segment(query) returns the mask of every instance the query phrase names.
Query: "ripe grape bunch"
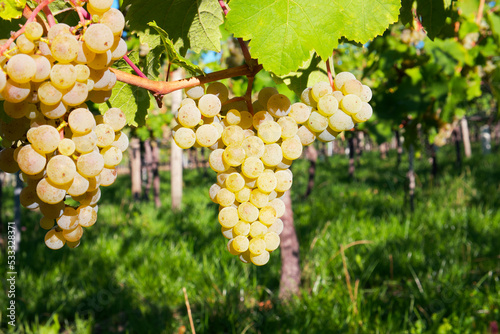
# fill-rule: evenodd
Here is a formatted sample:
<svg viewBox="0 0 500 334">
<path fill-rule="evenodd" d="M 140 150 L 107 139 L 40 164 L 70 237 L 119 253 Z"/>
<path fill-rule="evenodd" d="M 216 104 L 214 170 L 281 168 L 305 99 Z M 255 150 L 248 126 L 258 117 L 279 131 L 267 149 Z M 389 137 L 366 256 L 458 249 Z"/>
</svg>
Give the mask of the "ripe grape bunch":
<svg viewBox="0 0 500 334">
<path fill-rule="evenodd" d="M 333 88 L 328 82 L 318 82 L 313 87 L 305 89 L 301 95 L 301 102 L 293 103 L 274 88 L 266 87 L 259 92 L 258 99 L 252 104 L 256 114 L 233 108 L 236 104 L 228 101 L 228 89 L 222 83 L 212 83 L 206 89 L 202 86 L 186 89 L 187 98 L 182 101 L 179 110 L 174 111 L 173 130 L 174 140 L 183 150 L 192 147 L 206 147 L 212 150 L 209 157 L 209 165 L 217 174 L 217 182 L 210 187 L 209 194 L 213 202 L 220 204 L 218 218 L 223 236 L 228 239 L 227 248 L 230 253 L 239 257 L 242 262 L 262 266 L 270 260 L 270 253 L 279 247 L 283 223 L 281 219 L 286 209 L 282 197 L 292 186 L 293 175 L 290 169 L 292 162 L 301 156 L 304 146 L 312 144 L 315 139 L 325 142 L 333 141 L 340 132 L 352 129 L 358 123 L 367 121 L 372 116 L 372 107 L 368 104 L 372 95 L 370 88 L 361 84 L 350 72 L 341 72 L 335 78 Z"/>
<path fill-rule="evenodd" d="M 78 247 L 84 228 L 91 226 L 97 221 L 98 201 L 101 195 L 100 186 L 109 186 L 115 181 L 117 173 L 115 168 L 122 159 L 122 154 L 128 146 L 128 138 L 121 130 L 126 124 L 125 114 L 119 108 L 112 108 L 102 115 L 93 115 L 85 102 L 102 103 L 109 99 L 117 78 L 109 68 L 112 63 L 125 55 L 127 47 L 121 36 L 125 21 L 121 12 L 111 8 L 112 0 L 90 0 L 86 8 L 93 18 L 73 27 L 61 23 L 53 25 L 45 36 L 43 26 L 35 21 L 26 24 L 24 33 L 19 36 L 0 57 L 0 101 L 3 100 L 4 119 L 0 119 L 0 135 L 6 148 L 0 152 L 0 169 L 9 173 L 16 173 L 20 168 L 22 180 L 27 184 L 20 193 L 20 201 L 23 206 L 31 210 L 39 209 L 43 216 L 40 221 L 40 226 L 48 231 L 45 236 L 45 244 L 52 249 L 59 249 L 66 244 L 71 248 Z M 78 206 L 71 206 L 70 197 Z M 0 46 L 8 42 L 2 39 Z"/>
</svg>

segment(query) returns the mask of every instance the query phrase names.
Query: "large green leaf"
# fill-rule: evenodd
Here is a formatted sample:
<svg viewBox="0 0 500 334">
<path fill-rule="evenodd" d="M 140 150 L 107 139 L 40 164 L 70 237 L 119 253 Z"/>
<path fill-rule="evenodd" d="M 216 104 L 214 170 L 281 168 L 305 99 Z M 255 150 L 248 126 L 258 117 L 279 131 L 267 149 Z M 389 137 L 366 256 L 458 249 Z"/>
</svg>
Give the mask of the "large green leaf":
<svg viewBox="0 0 500 334">
<path fill-rule="evenodd" d="M 167 33 L 154 22 L 148 24 L 156 30 L 159 35 L 161 41 L 168 60 L 172 63 L 184 68 L 193 75 L 204 74 L 201 68 L 182 56 L 176 51 L 174 46 L 172 42 L 169 38 Z"/>
<path fill-rule="evenodd" d="M 136 126 L 140 126 L 144 125 L 148 110 L 150 106 L 150 99 L 149 92 L 142 88 L 141 88 L 118 81 L 113 89 L 111 98 L 105 103 L 99 104 L 99 110 L 102 114 L 107 110 L 112 107 L 120 108 L 125 113 L 128 125 Z M 123 60 L 119 60 L 114 66 L 114 67 L 126 72 L 131 73 L 131 67 Z M 137 53 L 130 53 L 129 57 L 136 65 L 139 61 Z"/>
<path fill-rule="evenodd" d="M 0 0 L 0 18 L 7 20 L 16 19 L 21 17 L 23 10 L 26 5 L 26 0 Z"/>
<path fill-rule="evenodd" d="M 123 5 L 125 7 L 130 5 L 126 16 L 130 29 L 140 32 L 149 28 L 148 23 L 155 21 L 166 32 L 173 42 L 176 49 L 181 51 L 184 55 L 189 48 L 198 53 L 202 50 L 213 50 L 219 52 L 221 35 L 219 27 L 223 22 L 223 15 L 222 10 L 217 0 L 125 0 Z"/>
<path fill-rule="evenodd" d="M 443 0 L 417 0 L 417 14 L 421 17 L 421 21 L 426 31 L 429 38 L 433 40 L 441 30 L 445 24 L 447 15 L 446 16 L 445 5 Z"/>
<path fill-rule="evenodd" d="M 397 20 L 401 3 L 397 0 L 338 0 L 334 1 L 320 0 L 316 1 L 300 0 L 262 0 L 257 2 L 252 0 L 231 0 L 230 5 L 231 9 L 227 16 L 226 28 L 236 36 L 250 41 L 250 45 L 252 56 L 258 59 L 265 69 L 273 72 L 277 75 L 284 75 L 296 70 L 309 59 L 311 50 L 315 50 L 323 59 L 327 59 L 338 44 L 338 40 L 342 37 L 361 43 L 365 43 L 384 32 L 390 24 Z"/>
</svg>

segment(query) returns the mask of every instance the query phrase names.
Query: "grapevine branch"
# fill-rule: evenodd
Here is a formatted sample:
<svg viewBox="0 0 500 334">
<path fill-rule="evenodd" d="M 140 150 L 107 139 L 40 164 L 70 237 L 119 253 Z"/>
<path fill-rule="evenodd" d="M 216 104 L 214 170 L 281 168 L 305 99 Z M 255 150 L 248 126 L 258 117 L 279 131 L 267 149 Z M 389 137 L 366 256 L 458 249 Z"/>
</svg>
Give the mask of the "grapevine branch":
<svg viewBox="0 0 500 334">
<path fill-rule="evenodd" d="M 262 65 L 258 65 L 252 69 L 247 65 L 242 65 L 240 66 L 195 77 L 170 82 L 156 81 L 144 78 L 112 68 L 109 69 L 114 72 L 119 81 L 146 89 L 158 94 L 164 95 L 180 89 L 192 87 L 203 84 L 221 80 L 238 76 L 254 76 L 262 69 Z"/>
<path fill-rule="evenodd" d="M 49 4 L 53 2 L 55 0 L 45 0 L 39 4 L 33 11 L 30 16 L 22 27 L 7 40 L 7 42 L 0 47 L 0 55 L 4 55 L 3 54 L 9 47 L 13 41 L 23 33 L 24 33 L 27 24 L 35 20 L 37 15 L 40 11 L 41 10 Z"/>
</svg>

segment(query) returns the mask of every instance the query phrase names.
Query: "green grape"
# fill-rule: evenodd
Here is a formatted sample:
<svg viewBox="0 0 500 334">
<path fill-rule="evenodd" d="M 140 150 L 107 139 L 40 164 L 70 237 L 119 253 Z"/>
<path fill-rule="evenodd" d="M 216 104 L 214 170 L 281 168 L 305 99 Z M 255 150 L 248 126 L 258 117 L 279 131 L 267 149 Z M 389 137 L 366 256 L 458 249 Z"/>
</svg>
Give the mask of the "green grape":
<svg viewBox="0 0 500 334">
<path fill-rule="evenodd" d="M 25 25 L 25 29 L 24 34 L 29 40 L 34 41 L 38 40 L 42 37 L 43 33 L 43 28 L 41 24 L 35 21 L 28 23 Z"/>
<path fill-rule="evenodd" d="M 235 144 L 230 144 L 224 151 L 222 155 L 224 162 L 230 166 L 235 167 L 239 166 L 244 162 L 245 158 L 245 152 L 243 148 L 239 145 Z"/>
<path fill-rule="evenodd" d="M 66 105 L 61 101 L 53 105 L 47 105 L 43 103 L 40 103 L 40 108 L 42 115 L 50 119 L 57 119 L 63 117 L 66 113 L 68 109 Z"/>
<path fill-rule="evenodd" d="M 283 153 L 281 148 L 278 144 L 274 143 L 272 144 L 265 145 L 265 150 L 263 155 L 261 158 L 262 162 L 267 166 L 276 166 L 282 161 L 283 157 Z"/>
<path fill-rule="evenodd" d="M 74 142 L 75 146 L 75 150 L 80 153 L 89 153 L 93 151 L 96 147 L 97 143 L 97 135 L 92 131 L 84 135 L 82 135 L 74 134 L 71 139 Z"/>
<path fill-rule="evenodd" d="M 199 124 L 201 120 L 201 113 L 199 109 L 195 106 L 191 104 L 189 104 L 180 108 L 177 117 L 177 121 L 183 126 L 188 128 L 192 128 Z"/>
<path fill-rule="evenodd" d="M 21 102 L 27 98 L 31 92 L 31 86 L 30 82 L 20 83 L 16 82 L 10 78 L 6 82 L 4 88 L 1 93 L 1 95 L 7 102 L 17 103 Z"/>
<path fill-rule="evenodd" d="M 329 83 L 321 81 L 313 85 L 311 92 L 313 98 L 317 103 L 320 99 L 320 98 L 333 92 L 333 90 Z"/>
<path fill-rule="evenodd" d="M 263 237 L 267 231 L 268 230 L 266 226 L 260 222 L 258 221 L 256 221 L 250 224 L 250 230 L 249 234 L 252 238 L 256 238 Z"/>
<path fill-rule="evenodd" d="M 88 100 L 98 104 L 100 103 L 104 103 L 108 101 L 112 94 L 112 90 L 96 91 L 94 90 L 89 92 Z"/>
<path fill-rule="evenodd" d="M 111 145 L 114 141 L 115 137 L 115 133 L 113 129 L 110 125 L 106 124 L 98 124 L 94 129 L 95 134 L 96 133 L 97 137 L 97 141 L 96 145 L 100 147 L 106 147 Z"/>
<path fill-rule="evenodd" d="M 272 231 L 270 231 L 266 233 L 263 238 L 266 244 L 266 250 L 269 252 L 276 250 L 279 247 L 280 243 L 280 238 L 278 234 Z"/>
<path fill-rule="evenodd" d="M 60 217 L 63 213 L 65 208 L 65 205 L 63 201 L 60 202 L 55 204 L 50 204 L 40 201 L 40 207 L 39 207 L 42 214 L 44 216 L 51 219 L 56 219 Z"/>
<path fill-rule="evenodd" d="M 246 158 L 242 164 L 241 169 L 242 173 L 247 177 L 252 179 L 256 178 L 262 173 L 264 169 L 264 165 L 263 163 L 259 158 L 255 157 L 248 157 L 250 158 Z"/>
<path fill-rule="evenodd" d="M 101 179 L 100 186 L 109 186 L 113 184 L 117 177 L 117 172 L 115 168 L 106 168 L 106 167 L 101 171 L 100 176 Z"/>
<path fill-rule="evenodd" d="M 122 58 L 127 54 L 128 48 L 126 42 L 122 39 L 118 37 L 118 39 L 115 35 L 115 42 L 113 46 L 110 51 L 111 51 L 111 56 L 112 60 L 117 60 Z"/>
<path fill-rule="evenodd" d="M 96 123 L 93 114 L 87 109 L 83 108 L 79 108 L 71 111 L 68 117 L 68 123 L 70 127 L 72 132 L 77 135 L 81 135 L 86 134 L 90 132 L 96 128 Z"/>
<path fill-rule="evenodd" d="M 283 222 L 280 218 L 277 218 L 275 222 L 268 228 L 268 232 L 273 232 L 279 235 L 282 233 L 284 227 Z"/>
<path fill-rule="evenodd" d="M 113 0 L 89 0 L 88 3 L 88 5 L 92 7 L 92 9 L 100 13 L 103 13 L 109 11 L 113 3 Z"/>
<path fill-rule="evenodd" d="M 216 96 L 217 96 L 221 103 L 223 103 L 228 100 L 229 92 L 227 88 L 223 83 L 218 82 L 214 82 L 210 84 L 209 84 L 206 91 L 207 94 L 212 94 Z"/>
<path fill-rule="evenodd" d="M 74 67 L 76 74 L 76 81 L 84 83 L 86 83 L 88 79 L 90 76 L 90 71 L 89 67 L 83 64 L 78 64 L 74 66 Z"/>
<path fill-rule="evenodd" d="M 66 156 L 72 156 L 75 151 L 75 144 L 72 140 L 68 138 L 63 138 L 59 143 L 57 148 L 59 153 Z"/>
<path fill-rule="evenodd" d="M 79 45 L 77 41 L 73 35 L 65 33 L 59 33 L 52 41 L 50 48 L 52 56 L 55 60 L 62 64 L 66 64 L 71 62 L 75 60 L 78 55 Z"/>
<path fill-rule="evenodd" d="M 216 183 L 212 185 L 209 190 L 209 195 L 212 201 L 212 202 L 217 203 L 217 197 L 216 199 L 217 193 L 223 188 L 218 184 Z"/>
<path fill-rule="evenodd" d="M 229 206 L 230 207 L 225 207 L 221 209 L 218 215 L 218 220 L 222 227 L 231 228 L 235 226 L 238 222 L 239 221 L 238 216 L 238 212 L 236 208 Z"/>
<path fill-rule="evenodd" d="M 54 219 L 51 219 L 46 217 L 42 217 L 39 222 L 39 224 L 42 229 L 49 230 L 53 228 L 55 224 Z"/>
<path fill-rule="evenodd" d="M 281 117 L 286 116 L 289 114 L 291 107 L 291 103 L 289 99 L 284 95 L 280 94 L 276 94 L 272 96 L 268 99 L 267 105 L 267 109 L 270 114 L 275 117 Z"/>
<path fill-rule="evenodd" d="M 101 193 L 100 188 L 97 187 L 95 190 L 90 190 L 84 194 L 80 196 L 74 196 L 72 197 L 75 201 L 80 202 L 81 207 L 82 206 L 95 205 L 99 200 L 101 196 Z"/>
<path fill-rule="evenodd" d="M 114 131 L 120 131 L 126 124 L 126 117 L 124 113 L 118 108 L 110 108 L 104 113 L 103 118 L 104 124 L 107 124 L 112 127 Z"/>
<path fill-rule="evenodd" d="M 277 122 L 273 121 L 265 121 L 260 124 L 258 131 L 258 137 L 261 138 L 264 143 L 269 144 L 275 143 L 277 141 L 281 138 L 281 127 Z"/>
<path fill-rule="evenodd" d="M 244 179 L 239 173 L 235 172 L 236 173 L 231 173 L 226 179 L 225 184 L 228 190 L 234 193 L 238 192 L 239 191 L 244 188 L 245 184 L 245 180 Z"/>
<path fill-rule="evenodd" d="M 250 223 L 243 221 L 239 221 L 233 228 L 233 234 L 235 234 L 237 236 L 241 235 L 242 236 L 248 236 L 248 235 L 250 232 Z"/>
<path fill-rule="evenodd" d="M 115 167 L 121 162 L 122 158 L 122 151 L 115 147 L 111 146 L 105 148 L 101 150 L 101 155 L 103 156 L 104 160 L 104 166 L 107 168 L 113 168 Z"/>
<path fill-rule="evenodd" d="M 46 105 L 54 105 L 58 104 L 61 100 L 63 95 L 63 93 L 58 89 L 50 82 L 46 81 L 47 82 L 42 83 L 39 88 L 38 91 L 38 96 L 41 102 Z"/>
<path fill-rule="evenodd" d="M 87 192 L 89 188 L 89 180 L 77 172 L 74 176 L 73 180 L 71 184 L 67 190 L 67 193 L 72 196 L 80 196 Z"/>
<path fill-rule="evenodd" d="M 237 202 L 241 203 L 249 201 L 251 192 L 251 190 L 250 188 L 245 186 L 242 189 L 235 193 L 235 197 Z"/>
<path fill-rule="evenodd" d="M 279 192 L 284 192 L 288 191 L 291 187 L 293 182 L 293 176 L 292 172 L 288 169 L 289 170 L 282 170 L 275 172 L 275 176 L 277 180 L 277 184 L 275 190 Z"/>
<path fill-rule="evenodd" d="M 120 36 L 125 26 L 125 19 L 123 15 L 119 10 L 112 8 L 108 10 L 104 12 L 104 13 L 101 17 L 100 22 L 108 27 L 114 35 L 116 35 Z M 92 5 L 92 7 L 94 7 L 95 8 L 96 7 Z"/>
<path fill-rule="evenodd" d="M 30 129 L 27 133 L 27 140 L 31 143 L 33 148 L 37 151 L 44 154 L 50 153 L 57 149 L 60 141 L 60 135 L 56 128 L 49 125 L 42 125 L 35 128 Z"/>
<path fill-rule="evenodd" d="M 52 64 L 51 63 L 45 56 L 39 55 L 31 55 L 32 59 L 35 61 L 36 67 L 36 72 L 34 76 L 30 79 L 34 82 L 42 82 L 49 78 L 51 71 Z"/>
<path fill-rule="evenodd" d="M 26 145 L 21 148 L 17 156 L 17 162 L 21 171 L 29 175 L 35 175 L 43 171 L 46 163 L 46 158 L 44 154 L 41 154 L 34 150 L 31 145 Z"/>
<path fill-rule="evenodd" d="M 253 118 L 252 114 L 247 111 L 240 111 L 240 122 L 237 124 L 243 129 L 248 129 L 252 127 L 253 125 Z"/>
<path fill-rule="evenodd" d="M 194 131 L 191 129 L 182 127 L 175 131 L 174 138 L 175 143 L 180 147 L 184 149 L 190 148 L 191 147 L 195 144 L 196 140 L 196 135 Z"/>
<path fill-rule="evenodd" d="M 276 198 L 270 201 L 270 205 L 274 208 L 276 213 L 276 217 L 279 218 L 283 216 L 285 212 L 286 208 L 284 203 L 280 198 Z"/>
<path fill-rule="evenodd" d="M 26 100 L 18 103 L 12 103 L 8 101 L 5 101 L 3 106 L 5 112 L 9 117 L 14 118 L 21 118 L 26 116 L 32 112 L 36 112 L 36 105 L 29 103 Z"/>
<path fill-rule="evenodd" d="M 341 90 L 344 95 L 354 94 L 355 95 L 359 97 L 362 93 L 363 89 L 361 82 L 355 79 L 352 79 L 345 81 L 343 86 Z"/>
<path fill-rule="evenodd" d="M 59 89 L 64 89 L 69 88 L 73 86 L 76 80 L 76 71 L 74 66 L 70 64 L 55 64 L 52 68 L 50 74 L 50 78 L 53 86 Z"/>
<path fill-rule="evenodd" d="M 303 103 L 310 107 L 315 108 L 317 107 L 317 103 L 315 99 L 313 98 L 312 93 L 312 89 L 313 88 L 309 87 L 305 89 L 304 90 L 301 94 L 301 99 L 302 103 Z"/>
<path fill-rule="evenodd" d="M 316 111 L 313 111 L 310 116 L 307 122 L 307 124 L 308 128 L 315 132 L 320 132 L 324 130 L 328 127 L 328 118 L 327 118 Z"/>
<path fill-rule="evenodd" d="M 325 142 L 330 142 L 334 140 L 339 133 L 333 130 L 329 127 L 317 135 L 317 137 L 320 141 Z"/>
<path fill-rule="evenodd" d="M 123 152 L 127 150 L 129 143 L 129 141 L 127 135 L 121 131 L 115 134 L 115 141 L 110 145 L 118 148 Z"/>
<path fill-rule="evenodd" d="M 83 234 L 83 230 L 81 226 L 80 225 L 76 225 L 78 226 L 75 229 L 71 230 L 63 230 L 63 236 L 67 241 L 68 242 L 76 242 L 80 240 Z"/>
<path fill-rule="evenodd" d="M 261 266 L 267 264 L 270 258 L 270 254 L 268 251 L 264 250 L 261 254 L 257 255 L 253 254 L 250 252 L 250 260 L 254 265 Z"/>
<path fill-rule="evenodd" d="M 339 110 L 339 111 L 329 118 L 329 125 L 331 129 L 335 131 L 340 132 L 352 129 L 354 125 L 352 118 L 341 110 Z"/>
<path fill-rule="evenodd" d="M 259 221 L 266 226 L 271 226 L 275 221 L 277 217 L 277 214 L 275 208 L 270 204 L 260 209 L 259 214 Z M 267 233 L 267 229 L 266 227 L 266 231 Z"/>
<path fill-rule="evenodd" d="M 290 116 L 286 116 L 278 119 L 277 123 L 280 125 L 281 129 L 281 138 L 285 139 L 294 137 L 297 134 L 298 128 L 297 122 Z"/>
<path fill-rule="evenodd" d="M 250 223 L 251 223 L 257 220 L 258 218 L 259 213 L 259 209 L 253 204 L 252 203 L 247 201 L 240 204 L 237 209 L 240 220 Z"/>
<path fill-rule="evenodd" d="M 283 140 L 281 146 L 283 157 L 287 159 L 292 160 L 298 159 L 301 155 L 303 150 L 303 146 L 299 137 L 297 136 Z"/>
<path fill-rule="evenodd" d="M 1 170 L 7 173 L 15 173 L 19 170 L 19 166 L 15 159 L 14 158 L 14 153 L 15 149 L 13 148 L 6 148 L 0 151 L 0 170 Z"/>
<path fill-rule="evenodd" d="M 231 246 L 238 254 L 244 252 L 248 249 L 249 245 L 249 240 L 246 236 L 240 235 L 231 240 Z"/>
<path fill-rule="evenodd" d="M 62 34 L 71 35 L 70 28 L 70 26 L 66 24 L 62 23 L 57 23 L 59 24 L 56 24 L 51 27 L 50 28 L 48 32 L 47 37 L 50 41 L 53 41 L 54 38 L 60 34 Z"/>
<path fill-rule="evenodd" d="M 61 248 L 65 245 L 66 241 L 61 231 L 59 231 L 56 229 L 52 229 L 46 233 L 44 240 L 47 247 L 51 249 L 56 250 Z"/>
<path fill-rule="evenodd" d="M 84 103 L 88 96 L 88 88 L 86 84 L 80 82 L 76 82 L 72 88 L 63 95 L 62 100 L 66 105 L 75 107 L 80 105 L 80 104 Z"/>
<path fill-rule="evenodd" d="M 373 111 L 371 106 L 366 102 L 362 102 L 361 110 L 357 113 L 352 116 L 353 119 L 358 123 L 366 122 L 373 114 Z"/>
<path fill-rule="evenodd" d="M 27 83 L 34 77 L 37 71 L 37 67 L 36 63 L 32 57 L 28 55 L 24 54 L 16 54 L 9 59 L 5 68 L 6 72 L 10 79 L 20 84 Z"/>
<path fill-rule="evenodd" d="M 36 193 L 40 200 L 48 204 L 56 204 L 64 200 L 66 193 L 65 189 L 54 184 L 47 179 L 49 178 L 42 178 L 38 183 L 36 187 Z"/>
<path fill-rule="evenodd" d="M 234 238 L 237 235 L 234 235 L 233 230 L 233 228 L 229 228 L 221 227 L 221 232 L 222 234 L 225 238 L 230 240 Z"/>
<path fill-rule="evenodd" d="M 231 109 L 226 113 L 225 122 L 230 125 L 236 125 L 240 123 L 241 119 L 241 114 L 238 110 L 234 109 Z"/>
<path fill-rule="evenodd" d="M 5 87 L 7 82 L 7 78 L 5 73 L 4 73 L 2 69 L 0 69 L 0 92 L 2 92 L 2 91 Z"/>
<path fill-rule="evenodd" d="M 198 86 L 187 88 L 185 88 L 184 91 L 187 97 L 193 99 L 193 100 L 197 100 L 201 98 L 205 93 L 205 90 L 204 85 L 200 85 Z"/>
<path fill-rule="evenodd" d="M 362 85 L 362 91 L 360 97 L 361 101 L 364 102 L 370 102 L 370 101 L 372 97 L 372 93 L 371 89 L 367 86 L 366 85 Z"/>
<path fill-rule="evenodd" d="M 224 144 L 228 146 L 232 144 L 237 145 L 243 144 L 242 143 L 244 139 L 244 133 L 242 128 L 237 125 L 232 125 L 225 128 L 222 133 L 221 138 Z"/>
<path fill-rule="evenodd" d="M 97 53 L 92 61 L 86 64 L 91 68 L 97 70 L 101 70 L 105 69 L 111 65 L 112 59 L 112 54 L 111 50 L 107 50 L 106 52 L 102 53 Z"/>
<path fill-rule="evenodd" d="M 296 103 L 292 104 L 289 116 L 294 119 L 297 124 L 302 124 L 306 122 L 309 118 L 311 113 L 311 107 L 307 106 L 306 104 L 302 103 L 298 102 L 300 103 Z"/>
<path fill-rule="evenodd" d="M 196 131 L 196 141 L 200 146 L 205 147 L 209 147 L 213 145 L 217 142 L 220 136 L 219 135 L 218 131 L 215 127 L 210 124 L 204 124 L 199 127 Z"/>
<path fill-rule="evenodd" d="M 251 157 L 255 157 L 258 158 L 262 157 L 265 151 L 265 145 L 263 141 L 258 137 L 254 136 L 250 136 L 246 138 L 242 141 L 242 146 L 245 151 L 245 153 L 247 158 Z"/>
<path fill-rule="evenodd" d="M 92 52 L 99 53 L 104 53 L 111 49 L 114 43 L 114 38 L 113 33 L 109 27 L 103 24 L 97 23 L 98 24 L 93 24 L 88 27 L 84 34 L 84 40 L 86 45 Z"/>
<path fill-rule="evenodd" d="M 84 206 L 80 206 L 77 210 L 79 225 L 85 227 L 89 227 L 93 225 L 94 225 L 97 220 L 97 214 L 96 207 L 94 207 L 90 205 L 82 205 Z"/>
<path fill-rule="evenodd" d="M 56 220 L 59 227 L 63 230 L 69 231 L 73 230 L 78 226 L 79 222 L 77 210 L 71 207 L 67 206 L 66 206 L 62 215 Z"/>
<path fill-rule="evenodd" d="M 184 98 L 181 102 L 180 107 L 182 107 L 186 105 L 192 105 L 196 106 L 196 101 L 191 98 L 187 97 L 189 98 Z"/>
<path fill-rule="evenodd" d="M 357 95 L 351 94 L 344 96 L 340 103 L 341 108 L 346 114 L 351 116 L 356 114 L 360 111 L 362 106 L 362 101 Z"/>
<path fill-rule="evenodd" d="M 257 184 L 258 189 L 262 191 L 262 192 L 269 193 L 275 189 L 277 184 L 277 180 L 275 176 L 273 171 L 269 170 L 267 170 L 263 172 L 258 176 L 256 186 Z"/>
<path fill-rule="evenodd" d="M 98 189 L 100 185 L 101 178 L 100 176 L 100 172 L 99 175 L 98 175 L 94 177 L 88 177 L 89 183 L 89 187 L 87 191 L 88 192 L 92 192 Z"/>
<path fill-rule="evenodd" d="M 213 117 L 217 115 L 218 115 L 221 110 L 221 102 L 219 98 L 215 95 L 211 94 L 205 94 L 200 98 L 198 102 L 198 106 L 199 110 L 203 116 L 208 117 Z"/>
<path fill-rule="evenodd" d="M 30 210 L 34 210 L 40 207 L 40 200 L 37 195 L 36 190 L 36 184 L 38 183 L 29 183 L 27 187 L 23 188 L 19 196 L 20 204 L 24 207 Z"/>
<path fill-rule="evenodd" d="M 349 80 L 354 80 L 356 79 L 354 75 L 352 73 L 348 72 L 341 72 L 337 74 L 334 79 L 334 83 L 336 90 L 341 90 L 345 82 Z"/>
<path fill-rule="evenodd" d="M 79 157 L 77 161 L 77 169 L 80 174 L 86 177 L 91 177 L 99 175 L 104 167 L 104 158 L 99 153 L 95 152 L 84 154 Z"/>
<path fill-rule="evenodd" d="M 78 64 L 86 64 L 94 60 L 96 54 L 88 48 L 86 44 L 82 41 L 78 41 L 78 45 L 77 56 L 75 60 L 74 61 Z"/>
<path fill-rule="evenodd" d="M 264 88 L 260 90 L 258 94 L 258 98 L 259 104 L 263 107 L 267 106 L 269 99 L 273 96 L 279 94 L 279 93 L 276 88 L 272 87 L 264 87 Z"/>
<path fill-rule="evenodd" d="M 92 69 L 90 71 L 90 78 L 93 80 L 94 84 L 93 89 L 96 90 L 108 90 L 112 88 L 115 84 L 116 82 L 116 75 L 108 69 L 104 70 L 100 70 Z"/>
<path fill-rule="evenodd" d="M 35 43 L 27 38 L 25 35 L 26 34 L 21 34 L 16 40 L 16 44 L 19 49 L 19 51 L 25 54 L 28 54 L 32 52 L 33 51 L 35 47 Z"/>
<path fill-rule="evenodd" d="M 274 121 L 274 119 L 272 115 L 269 112 L 265 111 L 260 111 L 254 114 L 252 122 L 253 122 L 253 126 L 257 131 L 259 128 L 260 124 L 266 121 Z"/>
<path fill-rule="evenodd" d="M 258 189 L 253 189 L 250 196 L 250 203 L 251 203 L 258 208 L 262 208 L 269 204 L 269 194 L 265 193 Z"/>
<path fill-rule="evenodd" d="M 234 203 L 235 199 L 235 194 L 229 190 L 225 188 L 222 188 L 217 194 L 216 199 L 219 204 L 224 207 L 228 207 L 232 205 Z"/>
<path fill-rule="evenodd" d="M 323 95 L 318 102 L 317 107 L 318 113 L 326 117 L 328 117 L 332 115 L 338 110 L 339 104 L 338 100 L 332 95 Z"/>
<path fill-rule="evenodd" d="M 259 255 L 265 252 L 266 245 L 264 240 L 261 238 L 252 238 L 254 239 L 250 240 L 249 246 L 248 248 L 251 254 L 254 255 Z"/>
<path fill-rule="evenodd" d="M 209 160 L 209 164 L 211 168 L 212 169 L 216 172 L 221 173 L 226 171 L 229 169 L 230 165 L 226 163 L 224 159 L 223 158 L 224 150 L 222 149 L 216 149 L 210 153 Z"/>
<path fill-rule="evenodd" d="M 48 179 L 54 184 L 59 185 L 63 185 L 68 183 L 72 181 L 75 176 L 76 172 L 76 165 L 72 159 L 64 155 L 58 155 L 52 157 L 48 162 L 46 167 Z"/>
</svg>

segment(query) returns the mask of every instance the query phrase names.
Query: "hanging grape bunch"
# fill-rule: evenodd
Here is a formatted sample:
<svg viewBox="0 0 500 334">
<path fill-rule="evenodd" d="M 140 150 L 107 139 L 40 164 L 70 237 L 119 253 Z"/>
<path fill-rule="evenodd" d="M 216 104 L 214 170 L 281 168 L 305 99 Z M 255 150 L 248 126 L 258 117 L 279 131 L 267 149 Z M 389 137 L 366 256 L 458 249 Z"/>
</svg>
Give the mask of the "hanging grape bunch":
<svg viewBox="0 0 500 334">
<path fill-rule="evenodd" d="M 293 177 L 290 167 L 293 161 L 300 157 L 304 146 L 312 144 L 316 138 L 324 142 L 332 142 L 340 132 L 352 129 L 355 124 L 367 121 L 372 115 L 372 108 L 368 103 L 373 95 L 370 88 L 361 84 L 350 72 L 341 72 L 335 78 L 333 86 L 326 82 L 319 82 L 312 87 L 305 89 L 301 95 L 301 102 L 291 104 L 290 100 L 274 88 L 266 87 L 259 92 L 257 101 L 253 102 L 254 116 L 249 111 L 232 109 L 222 113 L 222 104 L 228 100 L 228 89 L 221 83 L 210 84 L 205 91 L 203 85 L 186 89 L 187 98 L 182 101 L 179 110 L 174 112 L 175 117 L 173 127 L 174 140 L 180 148 L 207 147 L 212 151 L 209 157 L 209 165 L 217 174 L 217 182 L 210 187 L 209 194 L 213 202 L 219 204 L 218 218 L 223 236 L 228 239 L 227 248 L 230 253 L 239 257 L 242 262 L 261 266 L 269 261 L 270 253 L 279 247 L 283 223 L 280 218 L 285 212 L 285 205 L 281 198 L 291 188 Z"/>
<path fill-rule="evenodd" d="M 127 46 L 121 36 L 126 21 L 119 10 L 111 9 L 112 0 L 89 0 L 87 8 L 93 20 L 82 20 L 75 28 L 64 24 L 56 24 L 50 27 L 46 37 L 42 26 L 36 22 L 27 23 L 24 31 L 0 57 L 0 97 L 7 118 L 0 121 L 0 134 L 4 146 L 10 146 L 0 152 L 0 169 L 9 173 L 16 173 L 20 168 L 22 180 L 27 184 L 20 194 L 21 205 L 32 210 L 39 209 L 43 216 L 40 221 L 40 226 L 48 231 L 45 236 L 45 244 L 52 249 L 58 249 L 66 245 L 73 248 L 78 246 L 83 233 L 82 227 L 92 226 L 97 220 L 97 203 L 100 197 L 100 186 L 109 186 L 116 180 L 116 167 L 128 145 L 128 138 L 121 130 L 126 124 L 125 114 L 119 108 L 111 108 L 102 116 L 93 114 L 85 102 L 103 103 L 110 98 L 117 77 L 109 69 L 113 62 L 123 57 L 127 51 Z M 78 203 L 77 208 L 64 203 L 69 197 Z M 2 40 L 0 46 L 8 42 Z"/>
</svg>

